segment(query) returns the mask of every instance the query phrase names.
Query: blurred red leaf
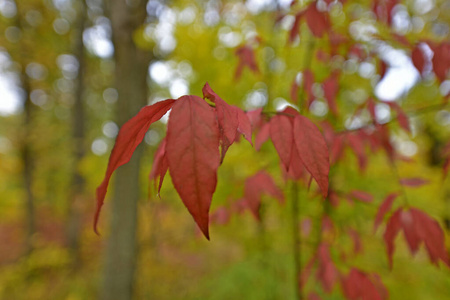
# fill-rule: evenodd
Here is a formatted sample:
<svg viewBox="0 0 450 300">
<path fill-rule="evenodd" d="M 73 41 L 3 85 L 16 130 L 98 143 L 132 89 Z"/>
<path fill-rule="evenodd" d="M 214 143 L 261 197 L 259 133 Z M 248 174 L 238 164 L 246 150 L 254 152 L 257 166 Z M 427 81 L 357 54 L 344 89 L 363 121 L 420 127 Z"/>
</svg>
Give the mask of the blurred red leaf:
<svg viewBox="0 0 450 300">
<path fill-rule="evenodd" d="M 245 45 L 238 47 L 235 52 L 235 54 L 238 58 L 239 60 L 238 65 L 235 72 L 235 78 L 236 80 L 240 78 L 244 67 L 248 67 L 253 73 L 259 73 L 259 69 L 257 64 L 256 62 L 255 55 L 254 51 L 252 47 L 248 45 Z"/>
<path fill-rule="evenodd" d="M 354 190 L 349 193 L 349 197 L 360 201 L 369 203 L 373 201 L 373 196 L 367 192 L 358 190 Z"/>
<path fill-rule="evenodd" d="M 352 268 L 347 276 L 342 279 L 342 287 L 345 297 L 350 300 L 358 300 L 362 299 L 367 300 L 381 300 L 388 299 L 388 292 L 382 283 L 378 275 L 376 274 L 367 274 L 355 268 Z"/>
<path fill-rule="evenodd" d="M 374 226 L 374 231 L 376 231 L 376 230 L 381 223 L 386 213 L 391 209 L 393 202 L 399 195 L 398 193 L 391 193 L 385 198 L 379 208 L 375 219 Z"/>
<path fill-rule="evenodd" d="M 284 203 L 284 196 L 282 191 L 278 188 L 273 180 L 270 175 L 263 171 L 261 171 L 248 178 L 245 183 L 244 194 L 245 203 L 257 220 L 261 220 L 260 219 L 259 209 L 261 204 L 261 198 L 263 194 L 267 194 L 277 199 L 281 204 Z"/>
<path fill-rule="evenodd" d="M 425 64 L 425 59 L 423 51 L 421 49 L 420 44 L 416 44 L 413 50 L 412 49 L 411 58 L 413 63 L 415 67 L 419 72 L 422 76 L 424 70 Z"/>
<path fill-rule="evenodd" d="M 270 123 L 265 123 L 257 134 L 255 138 L 255 148 L 258 152 L 263 144 L 269 139 L 270 135 Z"/>
<path fill-rule="evenodd" d="M 423 185 L 428 184 L 430 181 L 426 179 L 415 177 L 411 177 L 413 178 L 402 178 L 399 180 L 402 185 L 410 187 L 419 187 Z"/>
<path fill-rule="evenodd" d="M 305 16 L 307 24 L 312 33 L 316 37 L 322 37 L 326 33 L 330 31 L 331 25 L 328 14 L 329 13 L 320 11 L 317 8 L 317 4 L 314 0 L 308 7 L 305 11 Z"/>
<path fill-rule="evenodd" d="M 441 260 L 450 267 L 450 263 L 444 240 L 444 234 L 438 222 L 423 212 L 415 208 L 406 209 L 400 208 L 390 217 L 384 234 L 384 238 L 387 248 L 387 252 L 389 263 L 392 269 L 392 258 L 394 251 L 394 240 L 400 230 L 403 230 L 406 239 L 412 254 L 414 254 L 418 249 L 421 243 L 423 242 L 430 258 L 431 262 L 437 265 L 439 260 Z"/>
</svg>

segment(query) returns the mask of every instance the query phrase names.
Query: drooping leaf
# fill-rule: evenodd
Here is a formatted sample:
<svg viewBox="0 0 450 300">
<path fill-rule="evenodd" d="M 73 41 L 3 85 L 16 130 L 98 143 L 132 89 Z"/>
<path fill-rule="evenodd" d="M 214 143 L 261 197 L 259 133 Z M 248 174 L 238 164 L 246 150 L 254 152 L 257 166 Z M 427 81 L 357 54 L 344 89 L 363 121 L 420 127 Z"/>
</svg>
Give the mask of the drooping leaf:
<svg viewBox="0 0 450 300">
<path fill-rule="evenodd" d="M 161 142 L 155 154 L 152 169 L 149 176 L 149 179 L 155 181 L 155 187 L 157 190 L 158 195 L 159 195 L 165 175 L 168 169 L 168 165 L 165 148 L 166 146 L 166 139 L 164 138 Z M 156 185 L 156 179 L 159 178 L 159 183 L 157 187 Z"/>
<path fill-rule="evenodd" d="M 348 143 L 348 144 L 358 158 L 358 164 L 361 171 L 365 170 L 365 169 L 367 165 L 367 157 L 363 141 L 360 135 L 353 133 L 351 133 L 346 135 L 346 139 Z"/>
<path fill-rule="evenodd" d="M 374 231 L 376 231 L 376 230 L 381 223 L 386 213 L 390 210 L 394 200 L 398 197 L 399 194 L 397 193 L 391 193 L 385 198 L 379 208 L 375 219 L 374 226 Z"/>
<path fill-rule="evenodd" d="M 326 33 L 330 31 L 331 24 L 329 18 L 328 13 L 317 10 L 317 4 L 314 0 L 308 7 L 305 12 L 305 16 L 307 24 L 309 28 L 314 36 L 320 38 Z"/>
<path fill-rule="evenodd" d="M 300 23 L 302 17 L 304 12 L 302 11 L 295 15 L 295 18 L 289 33 L 288 43 L 291 44 L 292 44 L 299 35 Z"/>
<path fill-rule="evenodd" d="M 422 75 L 424 71 L 425 63 L 425 59 L 423 51 L 421 49 L 420 44 L 416 44 L 416 45 L 412 51 L 411 56 L 412 61 L 415 67 L 419 72 Z"/>
<path fill-rule="evenodd" d="M 427 184 L 430 182 L 429 180 L 417 177 L 412 177 L 410 178 L 401 178 L 400 180 L 400 184 L 410 187 L 419 187 L 423 185 Z"/>
<path fill-rule="evenodd" d="M 397 103 L 393 102 L 388 102 L 388 103 L 391 108 L 392 109 L 396 111 L 397 115 L 397 119 L 399 123 L 399 124 L 405 131 L 410 132 L 411 132 L 410 126 L 409 123 L 409 119 L 405 112 L 403 110 Z"/>
<path fill-rule="evenodd" d="M 439 260 L 441 260 L 450 267 L 450 260 L 445 245 L 443 231 L 436 220 L 433 219 L 423 212 L 415 208 L 406 209 L 400 208 L 391 216 L 388 222 L 384 236 L 387 248 L 387 252 L 390 266 L 392 267 L 392 257 L 394 250 L 394 240 L 399 231 L 402 229 L 409 247 L 412 254 L 415 254 L 421 244 L 424 243 L 431 262 L 437 265 Z"/>
<path fill-rule="evenodd" d="M 373 195 L 372 195 L 367 192 L 359 190 L 354 190 L 349 193 L 349 197 L 364 202 L 369 203 L 373 201 Z"/>
<path fill-rule="evenodd" d="M 235 78 L 236 80 L 240 78 L 242 74 L 244 67 L 248 67 L 253 73 L 259 73 L 259 69 L 257 64 L 256 62 L 255 55 L 254 51 L 252 47 L 248 45 L 245 45 L 238 47 L 235 52 L 235 53 L 239 60 L 238 65 L 235 72 Z"/>
<path fill-rule="evenodd" d="M 119 131 L 115 144 L 110 156 L 105 176 L 102 182 L 96 191 L 97 205 L 94 220 L 94 231 L 98 234 L 97 227 L 99 216 L 107 190 L 110 179 L 114 171 L 120 166 L 126 164 L 130 160 L 135 149 L 142 141 L 151 124 L 157 121 L 171 108 L 175 101 L 172 99 L 168 99 L 143 108 L 139 112 L 139 113 L 124 124 Z"/>
<path fill-rule="evenodd" d="M 270 135 L 270 123 L 267 123 L 263 125 L 260 130 L 256 136 L 255 141 L 255 148 L 258 152 L 263 144 L 269 139 Z"/>
<path fill-rule="evenodd" d="M 339 273 L 333 262 L 331 258 L 330 251 L 330 246 L 326 243 L 322 243 L 318 249 L 317 257 L 318 263 L 318 267 L 316 276 L 323 288 L 326 292 L 330 293 L 337 282 L 338 281 Z"/>
<path fill-rule="evenodd" d="M 262 195 L 266 194 L 271 196 L 277 199 L 281 204 L 284 203 L 284 196 L 282 192 L 276 185 L 270 175 L 263 171 L 261 171 L 248 178 L 245 183 L 244 194 L 244 198 L 249 209 L 258 221 L 260 220 L 259 207 L 260 209 Z"/>
<path fill-rule="evenodd" d="M 432 63 L 434 72 L 439 81 L 442 82 L 447 79 L 448 79 L 447 75 L 450 68 L 450 42 L 446 41 L 448 42 L 443 42 L 433 47 L 432 48 L 434 54 L 432 58 Z"/>
<path fill-rule="evenodd" d="M 285 166 L 287 171 L 289 169 L 291 159 L 293 143 L 293 132 L 292 123 L 288 116 L 281 115 L 277 115 L 272 117 L 270 121 L 270 136 L 277 152 L 282 162 Z"/>
<path fill-rule="evenodd" d="M 207 239 L 209 239 L 208 223 L 208 217 L 212 196 L 215 190 L 217 182 L 217 170 L 220 163 L 219 146 L 219 130 L 217 121 L 214 110 L 202 99 L 196 96 L 183 96 L 173 105 L 172 112 L 168 122 L 166 152 L 170 172 L 174 186 L 181 198 L 184 204 Z"/>
<path fill-rule="evenodd" d="M 381 300 L 388 299 L 388 292 L 377 274 L 368 274 L 359 270 L 355 268 L 352 268 L 347 276 L 342 279 L 342 288 L 346 299 L 353 300 L 358 300 L 362 299 L 367 300 Z"/>
<path fill-rule="evenodd" d="M 245 139 L 252 145 L 253 145 L 252 140 L 252 129 L 250 120 L 248 116 L 244 111 L 239 108 L 236 107 L 237 114 L 238 118 L 238 131 L 242 134 L 243 134 Z"/>
<path fill-rule="evenodd" d="M 237 108 L 234 107 L 228 104 L 214 92 L 207 82 L 202 90 L 204 97 L 213 101 L 216 105 L 216 111 L 218 120 L 220 136 L 221 147 L 222 151 L 221 156 L 221 162 L 222 162 L 228 149 L 233 143 L 235 140 L 239 123 L 238 117 Z"/>
<path fill-rule="evenodd" d="M 330 165 L 329 164 L 329 157 L 328 148 L 325 140 L 317 126 L 304 116 L 297 115 L 294 120 L 294 140 L 298 153 L 303 164 L 310 174 L 314 177 L 320 188 L 324 197 L 326 197 L 328 193 L 328 177 Z"/>
</svg>

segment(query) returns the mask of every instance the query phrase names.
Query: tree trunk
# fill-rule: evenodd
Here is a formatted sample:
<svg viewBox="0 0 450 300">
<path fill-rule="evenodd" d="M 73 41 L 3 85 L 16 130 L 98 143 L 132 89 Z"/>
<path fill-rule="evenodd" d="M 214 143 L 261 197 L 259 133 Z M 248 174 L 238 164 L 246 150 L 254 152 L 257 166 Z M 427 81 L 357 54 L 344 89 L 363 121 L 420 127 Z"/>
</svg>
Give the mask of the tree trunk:
<svg viewBox="0 0 450 300">
<path fill-rule="evenodd" d="M 29 255 L 33 249 L 33 237 L 36 231 L 35 222 L 35 214 L 34 197 L 32 188 L 33 176 L 33 160 L 31 148 L 32 111 L 32 105 L 30 98 L 30 87 L 29 80 L 26 74 L 24 73 L 25 65 L 23 65 L 22 68 L 21 79 L 21 83 L 23 91 L 24 110 L 23 133 L 23 142 L 21 151 L 21 155 L 23 164 L 23 174 L 25 193 L 25 199 L 24 203 L 25 211 L 26 236 L 25 243 L 25 255 Z"/>
<path fill-rule="evenodd" d="M 139 163 L 142 149 L 138 148 L 129 163 L 119 168 L 116 173 L 114 183 L 115 192 L 111 204 L 111 224 L 109 237 L 106 250 L 106 260 L 104 268 L 104 278 L 100 293 L 100 299 L 131 299 L 133 295 L 133 287 L 136 257 L 137 204 L 139 197 Z M 151 56 L 138 49 L 133 41 L 133 33 L 144 22 L 146 15 L 146 0 L 112 0 L 107 2 L 112 26 L 112 35 L 115 54 L 115 84 L 119 97 L 118 101 L 117 122 L 121 125 L 137 113 L 146 104 L 147 94 L 147 81 L 148 66 Z"/>
<path fill-rule="evenodd" d="M 25 217 L 25 255 L 29 255 L 33 249 L 33 237 L 36 231 L 35 202 L 33 191 L 33 168 L 34 162 L 32 154 L 32 141 L 33 105 L 30 98 L 31 88 L 30 80 L 25 70 L 28 62 L 28 57 L 24 43 L 24 37 L 22 37 L 18 45 L 17 54 L 17 60 L 21 67 L 20 78 L 20 84 L 22 88 L 22 99 L 24 107 L 24 113 L 22 137 L 22 142 L 20 152 L 23 166 L 22 171 L 23 181 L 25 193 L 24 205 Z M 24 23 L 22 18 L 20 5 L 16 1 L 16 6 L 17 12 L 15 22 L 16 26 L 20 29 L 23 36 L 25 31 Z"/>
<path fill-rule="evenodd" d="M 79 239 L 81 228 L 81 222 L 82 208 L 85 186 L 85 181 L 80 171 L 80 163 L 85 154 L 85 112 L 83 103 L 85 63 L 83 39 L 83 33 L 85 28 L 86 14 L 86 8 L 83 0 L 77 3 L 77 17 L 76 28 L 74 37 L 74 55 L 79 63 L 78 74 L 75 84 L 75 100 L 72 117 L 72 132 L 74 156 L 72 180 L 68 212 L 68 218 L 66 232 L 67 244 L 72 255 L 74 267 L 79 267 L 81 261 L 79 249 Z"/>
</svg>

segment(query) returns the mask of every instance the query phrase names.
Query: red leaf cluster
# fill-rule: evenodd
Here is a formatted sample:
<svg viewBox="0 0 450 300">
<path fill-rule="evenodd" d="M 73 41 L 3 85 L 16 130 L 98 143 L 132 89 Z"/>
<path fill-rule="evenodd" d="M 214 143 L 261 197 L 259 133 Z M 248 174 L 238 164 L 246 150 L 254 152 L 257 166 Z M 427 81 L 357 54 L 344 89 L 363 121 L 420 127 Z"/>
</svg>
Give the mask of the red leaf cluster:
<svg viewBox="0 0 450 300">
<path fill-rule="evenodd" d="M 208 103 L 198 96 L 182 96 L 177 100 L 169 99 L 144 108 L 134 117 L 124 124 L 120 130 L 114 147 L 112 151 L 104 181 L 97 190 L 97 210 L 94 222 L 94 229 L 96 229 L 99 213 L 104 200 L 109 180 L 114 170 L 128 162 L 137 146 L 143 139 L 150 125 L 161 118 L 168 110 L 172 109 L 168 124 L 167 135 L 160 145 L 155 154 L 155 159 L 150 176 L 151 180 L 159 178 L 159 183 L 157 189 L 159 194 L 165 174 L 169 171 L 174 185 L 184 204 L 205 236 L 209 240 L 209 211 L 213 194 L 217 183 L 217 170 L 227 150 L 241 132 L 251 144 L 251 126 L 250 121 L 245 113 L 237 107 L 229 105 L 224 101 L 206 84 L 203 90 L 204 96 L 214 102 L 216 107 L 211 107 Z M 222 154 L 218 151 L 221 147 Z"/>
<path fill-rule="evenodd" d="M 384 235 L 384 239 L 387 247 L 387 253 L 390 265 L 392 268 L 392 258 L 394 251 L 394 242 L 395 238 L 400 231 L 403 231 L 407 243 L 412 254 L 416 253 L 421 243 L 424 243 L 431 262 L 437 265 L 439 260 L 441 260 L 450 267 L 449 257 L 445 248 L 444 234 L 438 222 L 423 212 L 415 208 L 406 209 L 400 208 L 395 211 L 388 221 Z"/>
<path fill-rule="evenodd" d="M 270 122 L 270 136 L 276 150 L 285 169 L 291 178 L 298 179 L 302 176 L 304 167 L 318 183 L 324 197 L 328 195 L 329 156 L 328 148 L 325 140 L 317 126 L 307 118 L 301 115 L 290 106 L 283 111 L 273 117 Z"/>
</svg>

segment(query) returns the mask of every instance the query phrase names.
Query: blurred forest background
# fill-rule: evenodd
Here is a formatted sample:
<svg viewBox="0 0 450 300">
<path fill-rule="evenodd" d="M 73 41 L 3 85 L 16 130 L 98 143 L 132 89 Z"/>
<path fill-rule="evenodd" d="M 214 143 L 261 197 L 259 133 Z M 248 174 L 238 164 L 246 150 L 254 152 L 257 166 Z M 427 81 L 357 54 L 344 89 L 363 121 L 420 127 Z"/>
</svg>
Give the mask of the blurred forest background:
<svg viewBox="0 0 450 300">
<path fill-rule="evenodd" d="M 145 105 L 188 94 L 200 95 L 205 81 L 227 102 L 247 110 L 263 107 L 268 112 L 298 103 L 291 97 L 292 83 L 300 84 L 304 69 L 311 69 L 316 80 L 312 87 L 313 100 L 308 116 L 318 122 L 328 120 L 336 130 L 352 130 L 365 125 L 369 117 L 367 110 L 355 117 L 369 96 L 377 99 L 375 110 L 380 123 L 389 123 L 391 143 L 402 158 L 394 171 L 382 152 L 371 153 L 366 147 L 367 165 L 362 172 L 358 167 L 358 158 L 347 148 L 341 161 L 332 169 L 333 185 L 343 199 L 338 207 L 327 205 L 304 185 L 300 185 L 301 263 L 306 265 L 321 227 L 323 210 L 333 220 L 334 230 L 325 237 L 330 241 L 332 258 L 343 273 L 351 264 L 378 273 L 389 291 L 391 299 L 448 299 L 450 292 L 450 272 L 446 266 L 437 267 L 430 264 L 423 248 L 415 257 L 410 255 L 403 239 L 397 239 L 394 268 L 389 270 L 382 230 L 372 231 L 377 208 L 387 194 L 400 189 L 396 177 L 421 177 L 427 182 L 419 187 L 403 187 L 410 204 L 425 211 L 439 221 L 445 232 L 448 250 L 450 218 L 450 183 L 442 177 L 443 151 L 450 138 L 450 111 L 445 98 L 450 92 L 450 76 L 432 73 L 430 63 L 425 63 L 421 75 L 412 64 L 411 51 L 419 41 L 448 42 L 450 37 L 450 2 L 445 0 L 375 1 L 318 1 L 317 6 L 329 11 L 332 32 L 318 39 L 303 22 L 299 27 L 299 37 L 292 33 L 296 14 L 312 2 L 281 0 L 220 1 L 104 0 L 0 0 L 0 299 L 276 299 L 296 299 L 295 261 L 292 250 L 291 202 L 280 205 L 273 198 L 264 196 L 261 221 L 257 222 L 250 213 L 228 216 L 218 213 L 212 219 L 210 243 L 202 236 L 167 178 L 159 198 L 148 179 L 155 151 L 165 132 L 166 117 L 152 126 L 130 164 L 120 169 L 110 187 L 99 227 L 102 235 L 97 237 L 92 229 L 96 188 L 102 180 L 118 128 Z M 242 198 L 245 180 L 260 170 L 268 171 L 289 200 L 291 192 L 281 173 L 278 158 L 272 143 L 265 143 L 257 153 L 247 142 L 231 146 L 218 175 L 218 184 L 211 209 L 212 213 Z M 321 83 L 335 71 L 340 74 L 336 100 L 340 112 L 335 115 L 327 105 Z M 243 45 L 255 55 L 258 71 L 245 67 L 239 77 L 235 75 Z M 317 292 L 323 299 L 345 299 L 339 286 L 326 295 L 313 275 L 304 289 Z M 411 128 L 410 134 L 390 119 L 396 114 L 387 102 L 398 103 L 408 115 Z M 371 203 L 343 200 L 351 191 L 365 191 L 374 197 Z M 350 226 L 357 230 L 362 248 L 354 253 L 355 241 L 345 233 Z M 431 60 L 434 51 L 422 44 L 423 55 Z M 381 6 L 389 20 L 384 20 L 375 11 Z M 332 42 L 330 36 L 342 38 L 344 42 Z M 449 61 L 448 47 L 441 56 Z"/>
</svg>

